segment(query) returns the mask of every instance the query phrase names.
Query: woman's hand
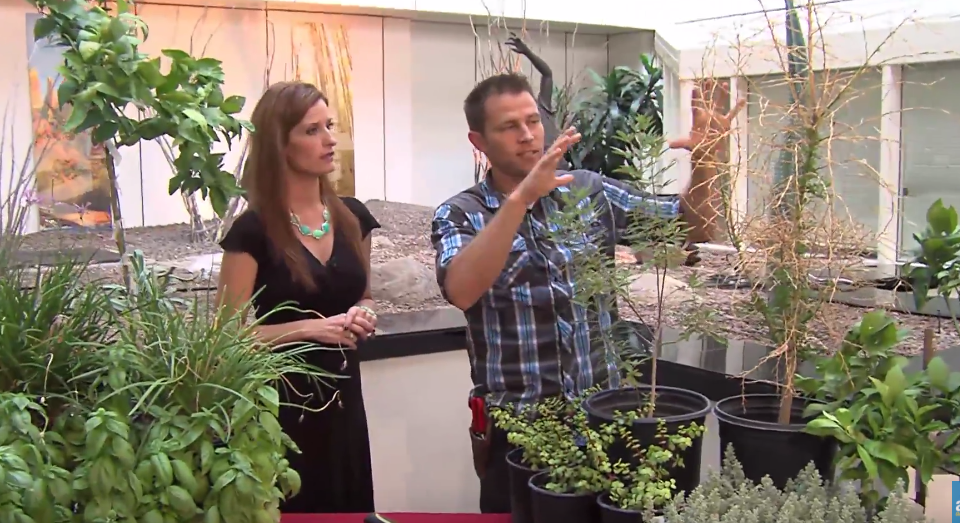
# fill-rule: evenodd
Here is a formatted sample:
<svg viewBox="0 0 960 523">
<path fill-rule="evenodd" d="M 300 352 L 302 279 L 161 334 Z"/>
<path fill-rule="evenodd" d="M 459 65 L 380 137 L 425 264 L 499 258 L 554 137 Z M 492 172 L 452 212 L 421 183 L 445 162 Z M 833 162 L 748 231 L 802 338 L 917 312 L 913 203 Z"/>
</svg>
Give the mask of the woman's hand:
<svg viewBox="0 0 960 523">
<path fill-rule="evenodd" d="M 375 313 L 367 307 L 361 306 L 354 306 L 346 312 L 344 323 L 344 328 L 356 335 L 365 340 L 373 335 L 375 331 L 377 322 L 377 317 Z"/>
<path fill-rule="evenodd" d="M 312 320 L 307 335 L 309 339 L 326 345 L 343 346 L 350 348 L 356 348 L 357 335 L 346 327 L 346 314 L 341 314 L 333 317 Z"/>
</svg>

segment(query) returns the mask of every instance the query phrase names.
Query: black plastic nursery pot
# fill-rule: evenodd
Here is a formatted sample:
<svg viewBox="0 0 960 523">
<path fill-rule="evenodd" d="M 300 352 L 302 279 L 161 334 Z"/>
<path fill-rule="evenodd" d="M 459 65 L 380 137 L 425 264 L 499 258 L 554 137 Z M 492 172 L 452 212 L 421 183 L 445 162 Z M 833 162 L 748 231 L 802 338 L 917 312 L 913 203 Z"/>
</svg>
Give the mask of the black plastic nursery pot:
<svg viewBox="0 0 960 523">
<path fill-rule="evenodd" d="M 653 417 L 636 419 L 630 433 L 643 448 L 658 443 L 657 434 L 658 426 L 661 420 L 665 423 L 668 433 L 674 433 L 693 422 L 703 426 L 711 409 L 710 400 L 702 394 L 681 388 L 657 386 L 655 407 Z M 613 422 L 616 412 L 636 411 L 647 403 L 651 389 L 650 385 L 601 391 L 588 397 L 583 404 L 590 426 L 596 429 L 605 424 Z M 692 445 L 681 454 L 683 466 L 668 469 L 668 473 L 675 482 L 678 490 L 689 492 L 698 486 L 700 478 L 702 445 L 702 437 L 695 438 Z M 624 443 L 615 440 L 608 450 L 609 459 L 614 462 L 621 460 L 627 463 L 637 464 L 637 458 Z"/>
<path fill-rule="evenodd" d="M 532 476 L 529 482 L 532 510 L 532 523 L 600 523 L 600 517 L 596 494 L 585 494 L 581 495 L 569 494 L 560 494 L 546 490 L 544 487 L 549 480 L 548 472 L 541 472 Z"/>
<path fill-rule="evenodd" d="M 533 523 L 533 516 L 531 502 L 531 490 L 529 484 L 530 478 L 539 472 L 522 464 L 522 449 L 517 448 L 509 452 L 506 456 L 509 477 L 512 523 Z"/>
<path fill-rule="evenodd" d="M 833 479 L 833 461 L 837 448 L 837 443 L 834 439 L 812 435 L 802 431 L 810 418 L 804 418 L 803 412 L 807 405 L 819 401 L 801 397 L 794 397 L 791 412 L 791 423 L 787 425 L 778 424 L 780 396 L 775 394 L 748 394 L 730 397 L 717 402 L 714 411 L 718 419 L 721 453 L 731 444 L 748 480 L 758 482 L 765 476 L 769 476 L 778 488 L 784 488 L 788 480 L 795 477 L 812 461 L 823 479 Z"/>
<path fill-rule="evenodd" d="M 642 512 L 638 510 L 628 510 L 622 509 L 614 505 L 610 499 L 608 494 L 602 494 L 597 501 L 600 513 L 600 519 L 601 523 L 640 523 L 643 521 L 642 516 Z"/>
</svg>

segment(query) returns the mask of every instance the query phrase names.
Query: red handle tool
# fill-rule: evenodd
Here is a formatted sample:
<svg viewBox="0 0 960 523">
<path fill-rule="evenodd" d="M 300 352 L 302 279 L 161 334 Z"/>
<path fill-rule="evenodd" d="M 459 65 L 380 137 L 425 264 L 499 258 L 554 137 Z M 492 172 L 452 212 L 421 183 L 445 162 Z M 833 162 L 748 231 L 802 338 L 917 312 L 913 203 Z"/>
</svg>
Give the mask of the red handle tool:
<svg viewBox="0 0 960 523">
<path fill-rule="evenodd" d="M 468 403 L 472 413 L 471 430 L 475 436 L 482 437 L 486 435 L 487 423 L 487 417 L 484 398 L 472 397 Z"/>
</svg>

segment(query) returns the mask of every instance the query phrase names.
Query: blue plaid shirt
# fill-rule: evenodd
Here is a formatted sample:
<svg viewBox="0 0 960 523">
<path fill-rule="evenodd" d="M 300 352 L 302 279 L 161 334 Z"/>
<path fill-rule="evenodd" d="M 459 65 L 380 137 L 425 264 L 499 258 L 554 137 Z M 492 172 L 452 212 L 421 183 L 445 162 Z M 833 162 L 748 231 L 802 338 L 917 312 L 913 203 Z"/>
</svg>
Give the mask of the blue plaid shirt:
<svg viewBox="0 0 960 523">
<path fill-rule="evenodd" d="M 663 199 L 639 192 L 631 186 L 588 171 L 572 171 L 575 180 L 568 186 L 558 188 L 529 209 L 514 239 L 505 267 L 491 288 L 465 314 L 475 396 L 485 397 L 490 405 L 502 405 L 508 402 L 528 403 L 546 397 L 564 394 L 571 397 L 595 385 L 618 386 L 620 379 L 612 346 L 593 330 L 608 331 L 616 319 L 617 311 L 606 305 L 610 300 L 597 299 L 593 305 L 574 302 L 571 263 L 579 250 L 591 245 L 612 258 L 618 241 L 626 232 L 629 213 L 639 208 L 661 217 L 679 216 L 679 201 L 675 198 Z M 504 198 L 485 181 L 453 197 L 437 208 L 432 224 L 432 239 L 436 252 L 436 275 L 442 290 L 449 263 L 495 215 Z M 556 243 L 549 239 L 548 232 L 558 228 L 548 217 L 565 204 L 561 194 L 587 187 L 587 196 L 577 207 L 593 209 L 590 226 L 582 242 Z"/>
</svg>

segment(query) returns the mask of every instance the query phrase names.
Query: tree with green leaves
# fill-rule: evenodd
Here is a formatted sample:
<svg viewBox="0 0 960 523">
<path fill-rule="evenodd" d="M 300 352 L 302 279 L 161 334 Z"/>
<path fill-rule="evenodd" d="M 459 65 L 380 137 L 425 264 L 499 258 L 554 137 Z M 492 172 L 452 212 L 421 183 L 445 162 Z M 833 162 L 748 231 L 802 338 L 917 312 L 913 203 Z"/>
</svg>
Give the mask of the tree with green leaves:
<svg viewBox="0 0 960 523">
<path fill-rule="evenodd" d="M 232 172 L 224 169 L 224 152 L 214 152 L 214 146 L 224 140 L 230 147 L 245 130 L 252 131 L 252 124 L 235 117 L 243 108 L 246 99 L 239 96 L 226 96 L 223 91 L 224 74 L 221 62 L 213 58 L 195 58 L 183 50 L 167 49 L 161 53 L 170 60 L 169 70 L 163 73 L 160 57 L 151 57 L 138 50 L 149 34 L 146 23 L 131 11 L 128 1 L 120 0 L 112 11 L 83 0 L 29 0 L 42 14 L 34 29 L 35 40 L 47 39 L 63 49 L 63 63 L 59 70 L 62 80 L 57 91 L 61 107 L 68 105 L 72 108 L 64 127 L 68 133 L 90 132 L 93 144 L 104 144 L 111 197 L 114 237 L 121 254 L 125 257 L 126 247 L 118 195 L 117 147 L 134 145 L 141 141 L 169 137 L 176 149 L 175 174 L 169 182 L 169 192 L 199 193 L 209 200 L 215 213 L 222 217 L 231 198 L 242 193 Z M 131 286 L 129 270 L 125 261 L 123 268 L 124 284 Z M 135 110 L 139 117 L 128 116 Z"/>
</svg>

